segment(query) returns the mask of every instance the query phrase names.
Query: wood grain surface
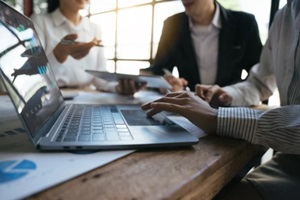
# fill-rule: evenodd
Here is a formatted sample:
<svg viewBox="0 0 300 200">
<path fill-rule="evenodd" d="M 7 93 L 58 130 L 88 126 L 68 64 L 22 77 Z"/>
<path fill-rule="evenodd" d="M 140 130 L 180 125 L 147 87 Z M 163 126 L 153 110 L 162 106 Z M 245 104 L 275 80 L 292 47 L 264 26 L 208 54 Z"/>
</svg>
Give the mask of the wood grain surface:
<svg viewBox="0 0 300 200">
<path fill-rule="evenodd" d="M 78 177 L 28 198 L 33 200 L 42 199 L 55 199 L 59 200 L 74 199 L 115 199 L 129 200 L 150 199 L 212 199 L 241 168 L 257 153 L 261 150 L 261 146 L 252 145 L 246 142 L 238 140 L 220 138 L 215 136 L 207 136 L 200 139 L 199 143 L 191 147 L 182 148 L 141 150 Z"/>
</svg>

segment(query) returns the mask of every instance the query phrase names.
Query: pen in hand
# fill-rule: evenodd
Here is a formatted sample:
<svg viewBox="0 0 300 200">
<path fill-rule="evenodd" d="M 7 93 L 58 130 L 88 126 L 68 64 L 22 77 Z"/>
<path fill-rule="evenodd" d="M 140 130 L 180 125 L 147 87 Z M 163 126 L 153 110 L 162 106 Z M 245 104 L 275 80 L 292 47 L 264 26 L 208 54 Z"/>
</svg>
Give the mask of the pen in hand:
<svg viewBox="0 0 300 200">
<path fill-rule="evenodd" d="M 172 74 L 168 69 L 164 68 L 162 69 L 165 75 L 172 75 Z"/>
<path fill-rule="evenodd" d="M 78 43 L 84 43 L 82 42 L 75 41 L 73 40 L 63 39 L 59 42 L 62 44 L 71 45 Z M 105 47 L 101 44 L 95 44 L 95 46 L 100 47 Z"/>
</svg>

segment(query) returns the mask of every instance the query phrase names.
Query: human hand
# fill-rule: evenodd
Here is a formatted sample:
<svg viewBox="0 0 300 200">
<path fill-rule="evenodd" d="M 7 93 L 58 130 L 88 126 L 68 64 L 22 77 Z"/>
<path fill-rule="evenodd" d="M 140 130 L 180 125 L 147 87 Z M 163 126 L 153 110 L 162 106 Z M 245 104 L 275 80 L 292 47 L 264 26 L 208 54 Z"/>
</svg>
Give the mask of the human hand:
<svg viewBox="0 0 300 200">
<path fill-rule="evenodd" d="M 206 102 L 197 96 L 190 92 L 178 92 L 176 93 L 169 93 L 164 97 L 149 103 L 144 104 L 140 107 L 144 110 L 148 110 L 147 115 L 150 117 L 162 111 L 166 111 L 176 113 L 181 115 L 185 117 L 194 124 L 200 128 L 207 133 L 212 133 L 213 135 L 216 131 L 217 123 L 217 110 L 213 108 Z"/>
<path fill-rule="evenodd" d="M 225 106 L 230 106 L 232 102 L 232 96 L 225 92 L 220 86 L 216 85 L 207 85 L 197 84 L 195 87 L 195 95 L 197 95 L 214 107 Z"/>
<path fill-rule="evenodd" d="M 101 41 L 94 38 L 92 41 L 88 42 L 76 42 L 75 40 L 77 39 L 78 35 L 76 34 L 68 34 L 70 35 L 66 35 L 62 40 L 63 41 L 68 41 L 69 43 L 67 44 L 62 42 L 58 43 L 56 47 L 54 48 L 53 52 L 57 60 L 62 63 L 66 60 L 69 55 L 73 57 L 75 59 L 80 59 L 86 56 L 89 52 L 92 47 L 99 44 Z"/>
<path fill-rule="evenodd" d="M 129 79 L 119 79 L 118 84 L 116 87 L 116 91 L 118 94 L 125 95 L 132 95 L 140 90 L 145 88 L 146 86 L 146 82 L 136 82 L 135 80 Z"/>
<path fill-rule="evenodd" d="M 186 79 L 182 78 L 177 78 L 174 76 L 170 74 L 165 74 L 167 75 L 164 75 L 165 80 L 169 83 L 172 87 L 171 91 L 174 92 L 176 92 L 183 91 L 185 86 L 187 86 L 188 82 Z M 160 92 L 165 93 L 167 92 L 162 90 L 162 91 Z"/>
</svg>

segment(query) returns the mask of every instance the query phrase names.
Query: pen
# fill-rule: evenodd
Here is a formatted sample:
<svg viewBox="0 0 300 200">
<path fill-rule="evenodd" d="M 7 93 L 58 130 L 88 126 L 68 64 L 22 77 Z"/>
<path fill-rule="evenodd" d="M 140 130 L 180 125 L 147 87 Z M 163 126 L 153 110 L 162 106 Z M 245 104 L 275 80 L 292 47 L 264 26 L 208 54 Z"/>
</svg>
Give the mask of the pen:
<svg viewBox="0 0 300 200">
<path fill-rule="evenodd" d="M 162 69 L 166 76 L 167 75 L 172 75 L 172 74 L 168 69 L 164 68 Z M 186 91 L 190 91 L 190 88 L 187 86 L 183 86 L 183 89 Z"/>
<path fill-rule="evenodd" d="M 172 75 L 172 74 L 168 69 L 164 68 L 162 69 L 166 76 L 167 75 Z"/>
<path fill-rule="evenodd" d="M 63 39 L 59 42 L 62 44 L 71 45 L 76 43 L 80 43 L 82 42 L 75 41 L 73 40 Z M 97 44 L 94 46 L 101 47 L 105 47 L 101 44 Z"/>
</svg>

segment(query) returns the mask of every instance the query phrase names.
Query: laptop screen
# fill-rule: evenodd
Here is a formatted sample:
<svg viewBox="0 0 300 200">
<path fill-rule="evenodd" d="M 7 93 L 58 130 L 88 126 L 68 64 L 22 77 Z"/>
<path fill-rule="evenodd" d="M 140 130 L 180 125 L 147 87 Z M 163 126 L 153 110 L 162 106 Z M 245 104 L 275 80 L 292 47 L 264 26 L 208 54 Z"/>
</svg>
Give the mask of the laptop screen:
<svg viewBox="0 0 300 200">
<path fill-rule="evenodd" d="M 31 20 L 19 13 L 2 2 L 0 2 L 0 58 L 0 72 L 2 80 L 14 103 L 17 111 L 23 120 L 30 132 L 32 137 L 34 137 L 39 129 L 53 114 L 63 103 L 63 99 L 57 84 L 51 70 L 49 68 L 49 63 L 33 26 Z"/>
</svg>

